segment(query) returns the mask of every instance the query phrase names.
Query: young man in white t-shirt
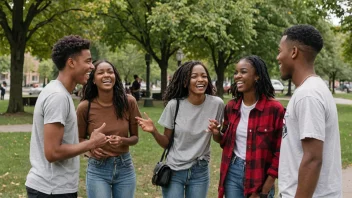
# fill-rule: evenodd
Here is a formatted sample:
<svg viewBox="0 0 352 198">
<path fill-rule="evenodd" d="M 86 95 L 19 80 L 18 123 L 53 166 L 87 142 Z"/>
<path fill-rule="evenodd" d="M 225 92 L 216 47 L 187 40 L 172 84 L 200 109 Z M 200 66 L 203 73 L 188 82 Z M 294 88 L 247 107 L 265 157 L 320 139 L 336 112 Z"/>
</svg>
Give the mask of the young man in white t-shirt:
<svg viewBox="0 0 352 198">
<path fill-rule="evenodd" d="M 279 193 L 280 197 L 287 198 L 295 197 L 299 198 L 318 197 L 332 197 L 337 198 L 342 197 L 341 154 L 337 109 L 331 93 L 321 78 L 315 74 L 314 67 L 314 62 L 317 55 L 323 47 L 323 40 L 319 31 L 312 26 L 308 25 L 297 25 L 287 29 L 284 33 L 279 46 L 279 54 L 277 57 L 280 67 L 281 78 L 284 80 L 292 79 L 292 82 L 296 85 L 296 89 L 288 104 L 285 116 L 285 124 L 282 137 L 281 149 L 279 167 Z"/>
<path fill-rule="evenodd" d="M 59 71 L 57 79 L 52 81 L 43 89 L 38 97 L 35 107 L 33 117 L 33 125 L 30 146 L 30 156 L 31 168 L 28 173 L 26 183 L 27 196 L 30 198 L 50 197 L 71 198 L 77 197 L 79 177 L 79 159 L 78 155 L 90 150 L 104 145 L 109 139 L 102 133 L 105 123 L 91 134 L 90 140 L 79 143 L 77 120 L 75 108 L 71 95 L 77 83 L 82 84 L 86 84 L 89 77 L 89 74 L 94 68 L 89 48 L 90 42 L 78 36 L 66 36 L 58 41 L 53 48 L 52 55 L 52 59 Z"/>
</svg>

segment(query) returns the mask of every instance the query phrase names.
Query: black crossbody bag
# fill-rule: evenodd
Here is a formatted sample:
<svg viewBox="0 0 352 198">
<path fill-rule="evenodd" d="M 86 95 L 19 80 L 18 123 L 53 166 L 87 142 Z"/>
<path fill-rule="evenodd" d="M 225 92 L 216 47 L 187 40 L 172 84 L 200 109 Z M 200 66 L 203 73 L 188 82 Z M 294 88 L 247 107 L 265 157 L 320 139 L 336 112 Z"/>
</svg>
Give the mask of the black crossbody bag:
<svg viewBox="0 0 352 198">
<path fill-rule="evenodd" d="M 171 138 L 170 138 L 168 146 L 164 151 L 159 162 L 158 161 L 153 171 L 152 184 L 155 185 L 165 187 L 169 185 L 172 174 L 172 171 L 169 166 L 164 163 L 166 162 L 163 162 L 165 155 L 165 160 L 173 143 L 174 139 L 175 127 L 176 123 L 176 119 L 179 107 L 179 99 L 177 99 L 177 103 L 175 115 L 174 120 L 174 127 L 172 131 Z M 165 154 L 166 152 L 166 156 Z"/>
</svg>

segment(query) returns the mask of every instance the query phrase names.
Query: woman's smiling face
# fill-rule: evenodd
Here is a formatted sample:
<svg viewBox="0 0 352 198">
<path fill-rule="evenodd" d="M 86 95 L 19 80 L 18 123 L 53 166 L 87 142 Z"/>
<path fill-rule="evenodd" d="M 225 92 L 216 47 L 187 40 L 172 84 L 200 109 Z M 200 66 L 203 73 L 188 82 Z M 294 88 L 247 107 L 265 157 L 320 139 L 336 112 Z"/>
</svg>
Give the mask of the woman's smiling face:
<svg viewBox="0 0 352 198">
<path fill-rule="evenodd" d="M 196 94 L 194 95 L 204 94 L 208 86 L 208 77 L 207 73 L 205 69 L 202 65 L 195 65 L 192 69 L 189 85 L 188 89 L 189 91 L 189 95 Z"/>
<path fill-rule="evenodd" d="M 103 62 L 98 65 L 94 74 L 94 82 L 99 90 L 112 90 L 113 87 L 115 83 L 115 75 L 113 67 L 109 63 L 105 62 Z"/>
<path fill-rule="evenodd" d="M 237 88 L 238 91 L 244 93 L 250 92 L 254 92 L 255 94 L 255 86 L 256 82 L 259 78 L 257 74 L 256 73 L 255 69 L 250 63 L 250 62 L 244 59 L 241 59 L 237 64 L 235 68 L 234 78 Z"/>
</svg>

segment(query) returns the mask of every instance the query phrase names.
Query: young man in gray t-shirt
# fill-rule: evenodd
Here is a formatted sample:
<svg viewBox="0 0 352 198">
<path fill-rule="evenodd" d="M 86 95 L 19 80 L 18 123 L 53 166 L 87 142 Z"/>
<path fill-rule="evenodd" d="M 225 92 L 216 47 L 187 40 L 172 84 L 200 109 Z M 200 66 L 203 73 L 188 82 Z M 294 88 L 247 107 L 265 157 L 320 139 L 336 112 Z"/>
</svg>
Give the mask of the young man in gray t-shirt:
<svg viewBox="0 0 352 198">
<path fill-rule="evenodd" d="M 319 31 L 312 26 L 308 25 L 297 25 L 287 29 L 284 34 L 280 42 L 278 59 L 280 66 L 281 78 L 284 80 L 291 79 L 296 86 L 296 90 L 289 102 L 286 113 L 284 118 L 286 123 L 282 137 L 279 167 L 279 193 L 281 198 L 306 197 L 332 197 L 337 198 L 342 197 L 341 155 L 340 138 L 338 124 L 336 105 L 331 93 L 328 88 L 320 77 L 316 76 L 314 69 L 314 62 L 317 55 L 323 47 L 323 39 Z"/>
<path fill-rule="evenodd" d="M 90 42 L 78 36 L 68 36 L 61 39 L 54 45 L 52 53 L 52 59 L 59 71 L 57 79 L 50 82 L 42 91 L 38 97 L 34 111 L 32 133 L 30 145 L 30 156 L 31 168 L 27 176 L 26 185 L 27 194 L 29 198 L 36 197 L 45 197 L 50 195 L 54 195 L 60 197 L 77 197 L 79 174 L 79 155 L 85 152 L 98 147 L 104 144 L 108 141 L 107 137 L 102 133 L 105 123 L 93 133 L 88 141 L 79 143 L 76 113 L 74 104 L 70 94 L 78 83 L 85 84 L 89 78 L 89 74 L 94 68 L 89 48 Z"/>
</svg>

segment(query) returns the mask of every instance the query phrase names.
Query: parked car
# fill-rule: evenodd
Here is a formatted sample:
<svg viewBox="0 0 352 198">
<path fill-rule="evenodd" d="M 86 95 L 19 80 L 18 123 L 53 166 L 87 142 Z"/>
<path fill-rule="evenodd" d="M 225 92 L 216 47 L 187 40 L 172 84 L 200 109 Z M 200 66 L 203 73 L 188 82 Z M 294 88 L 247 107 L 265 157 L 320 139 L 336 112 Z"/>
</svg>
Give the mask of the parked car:
<svg viewBox="0 0 352 198">
<path fill-rule="evenodd" d="M 340 87 L 341 91 L 343 91 L 347 93 L 349 93 L 351 90 L 350 84 L 346 84 L 348 83 L 344 84 L 341 84 Z"/>
<path fill-rule="evenodd" d="M 39 95 L 43 88 L 44 87 L 37 85 L 39 84 L 34 84 L 29 90 L 29 95 Z"/>
<path fill-rule="evenodd" d="M 278 91 L 280 91 L 282 94 L 284 91 L 284 87 L 282 83 L 278 80 L 274 79 L 271 79 L 271 82 L 274 88 L 275 92 Z"/>
</svg>

